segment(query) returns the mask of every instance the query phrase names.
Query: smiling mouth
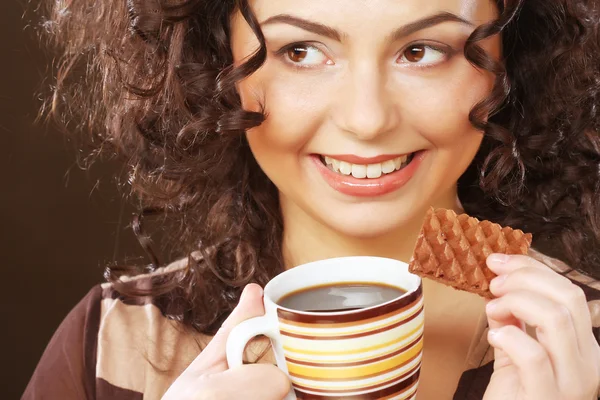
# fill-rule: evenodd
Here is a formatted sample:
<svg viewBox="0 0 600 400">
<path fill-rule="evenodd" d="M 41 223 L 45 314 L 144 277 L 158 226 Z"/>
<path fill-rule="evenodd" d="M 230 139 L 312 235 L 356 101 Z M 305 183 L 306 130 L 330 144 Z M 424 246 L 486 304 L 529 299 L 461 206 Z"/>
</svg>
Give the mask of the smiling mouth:
<svg viewBox="0 0 600 400">
<path fill-rule="evenodd" d="M 322 163 L 330 170 L 340 175 L 347 176 L 352 176 L 359 179 L 376 179 L 386 175 L 391 174 L 404 168 L 409 165 L 416 153 L 412 153 L 394 158 L 380 163 L 364 164 L 356 164 L 321 155 L 319 157 Z"/>
</svg>

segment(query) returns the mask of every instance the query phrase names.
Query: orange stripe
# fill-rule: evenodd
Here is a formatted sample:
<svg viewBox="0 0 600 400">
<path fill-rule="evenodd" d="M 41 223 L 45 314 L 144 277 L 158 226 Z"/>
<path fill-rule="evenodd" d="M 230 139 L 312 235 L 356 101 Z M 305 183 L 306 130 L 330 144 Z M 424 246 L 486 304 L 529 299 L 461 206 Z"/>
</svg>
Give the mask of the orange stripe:
<svg viewBox="0 0 600 400">
<path fill-rule="evenodd" d="M 285 358 L 287 362 L 299 365 L 302 365 L 318 367 L 347 367 L 354 366 L 381 361 L 406 351 L 413 346 L 419 341 L 421 340 L 423 335 L 421 335 L 407 345 L 399 349 L 393 349 L 385 353 L 373 356 L 366 357 L 349 362 L 345 362 L 344 360 L 336 362 L 337 361 L 307 361 L 295 359 L 287 356 Z"/>
<path fill-rule="evenodd" d="M 407 383 L 413 381 L 417 382 L 420 375 L 420 371 L 421 363 L 418 364 L 406 372 L 375 382 L 371 383 L 367 386 L 363 385 L 346 386 L 339 388 L 333 388 L 329 386 L 307 386 L 293 382 L 293 386 L 304 390 L 317 392 L 320 393 L 328 393 L 345 394 L 349 392 L 362 391 L 373 391 L 387 385 L 397 386 L 403 383 Z M 398 391 L 393 395 L 398 395 Z M 409 385 L 411 388 L 413 385 Z"/>
<path fill-rule="evenodd" d="M 291 376 L 309 380 L 340 381 L 363 379 L 380 375 L 389 372 L 402 366 L 408 363 L 422 352 L 423 342 L 422 340 L 412 348 L 403 353 L 382 361 L 357 367 L 349 368 L 325 368 L 302 366 L 288 363 L 288 371 Z"/>
<path fill-rule="evenodd" d="M 367 347 L 358 349 L 347 350 L 337 351 L 313 351 L 301 349 L 293 348 L 284 345 L 283 347 L 284 351 L 307 355 L 332 356 L 338 355 L 342 355 L 357 354 L 365 352 L 373 351 L 390 346 L 397 343 L 407 339 L 416 333 L 424 328 L 424 322 L 421 322 L 417 327 L 403 336 L 398 337 L 388 342 Z"/>
</svg>

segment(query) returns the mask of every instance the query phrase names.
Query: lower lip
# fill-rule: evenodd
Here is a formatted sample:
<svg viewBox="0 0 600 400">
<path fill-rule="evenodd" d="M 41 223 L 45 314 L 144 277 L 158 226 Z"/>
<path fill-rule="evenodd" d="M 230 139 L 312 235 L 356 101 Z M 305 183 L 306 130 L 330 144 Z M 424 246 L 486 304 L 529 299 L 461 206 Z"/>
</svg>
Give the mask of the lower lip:
<svg viewBox="0 0 600 400">
<path fill-rule="evenodd" d="M 380 178 L 373 179 L 367 178 L 361 179 L 355 178 L 351 175 L 347 176 L 335 172 L 326 167 L 321 160 L 319 155 L 310 155 L 317 168 L 327 183 L 334 189 L 343 194 L 356 197 L 375 197 L 387 194 L 397 190 L 403 186 L 410 180 L 425 157 L 426 151 L 418 151 L 413 157 L 410 163 L 402 169 L 389 174 L 382 175 Z"/>
</svg>

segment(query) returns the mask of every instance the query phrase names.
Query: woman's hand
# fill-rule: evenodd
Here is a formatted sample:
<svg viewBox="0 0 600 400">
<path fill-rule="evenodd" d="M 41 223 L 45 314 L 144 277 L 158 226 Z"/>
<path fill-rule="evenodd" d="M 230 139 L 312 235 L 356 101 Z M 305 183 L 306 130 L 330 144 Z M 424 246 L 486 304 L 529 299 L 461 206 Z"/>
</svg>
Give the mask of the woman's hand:
<svg viewBox="0 0 600 400">
<path fill-rule="evenodd" d="M 485 400 L 597 400 L 600 378 L 600 349 L 592 333 L 591 317 L 583 291 L 564 277 L 556 273 L 543 264 L 527 256 L 512 256 L 493 254 L 487 260 L 487 265 L 499 276 L 491 282 L 491 291 L 498 298 L 489 302 L 486 309 L 490 328 L 488 340 L 495 350 L 494 372 L 484 397 Z M 523 323 L 536 328 L 536 340 L 525 333 Z"/>
<path fill-rule="evenodd" d="M 227 338 L 233 327 L 245 320 L 254 317 L 264 315 L 264 308 L 262 300 L 262 290 L 258 285 L 253 284 L 246 286 L 238 305 L 209 344 L 179 377 L 163 396 L 162 400 L 238 400 L 242 398 L 248 400 L 282 400 L 288 392 L 290 385 L 289 380 L 285 374 L 275 366 L 267 364 L 260 364 L 244 365 L 238 368 L 228 369 L 225 350 Z"/>
</svg>

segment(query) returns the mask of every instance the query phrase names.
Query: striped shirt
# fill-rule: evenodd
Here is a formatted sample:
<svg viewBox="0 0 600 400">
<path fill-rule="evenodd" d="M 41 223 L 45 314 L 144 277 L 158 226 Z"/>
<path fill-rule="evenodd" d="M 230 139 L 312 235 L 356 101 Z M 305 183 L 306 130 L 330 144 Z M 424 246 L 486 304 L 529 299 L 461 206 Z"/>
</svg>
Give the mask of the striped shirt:
<svg viewBox="0 0 600 400">
<path fill-rule="evenodd" d="M 178 322 L 167 318 L 151 300 L 126 298 L 115 290 L 111 284 L 107 283 L 93 288 L 69 314 L 57 330 L 46 349 L 21 400 L 45 399 L 146 400 L 160 399 L 173 382 L 207 345 L 211 338 L 183 326 Z M 474 340 L 467 355 L 467 361 L 453 398 L 463 400 L 482 399 L 493 370 L 493 352 L 487 341 L 487 323 L 483 321 L 474 334 Z M 595 336 L 600 341 L 600 282 L 569 269 L 565 264 L 536 253 L 536 258 L 540 258 L 553 269 L 565 275 L 585 291 L 592 317 Z M 147 289 L 152 279 L 161 274 L 178 274 L 186 268 L 186 260 L 181 260 L 150 274 L 127 278 Z M 273 362 L 272 355 L 267 351 L 268 341 L 257 339 L 248 346 L 245 357 L 250 362 Z"/>
</svg>

